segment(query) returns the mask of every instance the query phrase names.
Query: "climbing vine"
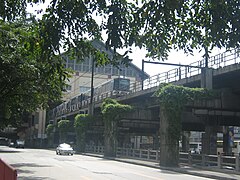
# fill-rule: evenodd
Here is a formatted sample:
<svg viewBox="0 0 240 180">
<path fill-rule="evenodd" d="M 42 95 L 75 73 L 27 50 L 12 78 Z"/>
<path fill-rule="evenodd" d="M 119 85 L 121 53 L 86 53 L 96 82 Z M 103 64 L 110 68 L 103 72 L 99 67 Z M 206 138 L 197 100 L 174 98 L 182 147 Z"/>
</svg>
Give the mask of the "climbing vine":
<svg viewBox="0 0 240 180">
<path fill-rule="evenodd" d="M 158 90 L 156 91 L 155 96 L 157 96 L 160 103 L 160 107 L 163 107 L 166 113 L 169 125 L 168 128 L 168 135 L 170 140 L 174 142 L 178 142 L 180 139 L 182 127 L 181 126 L 181 116 L 184 106 L 185 105 L 189 102 L 196 100 L 204 99 L 208 99 L 213 97 L 216 95 L 213 91 L 202 88 L 192 88 L 170 84 L 161 84 Z"/>
<path fill-rule="evenodd" d="M 115 121 L 119 120 L 120 117 L 122 113 L 124 113 L 129 111 L 133 108 L 129 105 L 126 105 L 118 103 L 116 100 L 108 98 L 106 98 L 102 104 L 101 109 L 101 111 L 103 115 L 103 119 L 105 123 L 111 123 L 111 121 Z"/>
<path fill-rule="evenodd" d="M 87 114 L 79 114 L 75 116 L 74 125 L 75 131 L 76 133 L 77 147 L 80 152 L 84 152 L 85 151 L 86 139 L 86 134 L 88 129 L 90 125 L 93 121 L 93 117 Z"/>
<path fill-rule="evenodd" d="M 115 100 L 114 99 L 106 98 L 102 104 L 101 109 L 101 110 L 103 117 L 104 124 L 105 148 L 105 156 L 114 156 L 116 155 L 117 137 L 117 128 L 118 122 L 123 114 L 130 111 L 133 108 L 129 105 L 124 105 L 119 103 Z"/>
<path fill-rule="evenodd" d="M 60 141 L 61 142 L 65 142 L 67 139 L 67 132 L 69 131 L 70 127 L 70 121 L 68 120 L 60 120 L 57 125 L 58 129 L 59 129 Z"/>
<path fill-rule="evenodd" d="M 52 132 L 53 134 L 54 126 L 53 124 L 48 124 L 46 130 L 47 135 L 50 136 L 51 134 Z"/>
</svg>

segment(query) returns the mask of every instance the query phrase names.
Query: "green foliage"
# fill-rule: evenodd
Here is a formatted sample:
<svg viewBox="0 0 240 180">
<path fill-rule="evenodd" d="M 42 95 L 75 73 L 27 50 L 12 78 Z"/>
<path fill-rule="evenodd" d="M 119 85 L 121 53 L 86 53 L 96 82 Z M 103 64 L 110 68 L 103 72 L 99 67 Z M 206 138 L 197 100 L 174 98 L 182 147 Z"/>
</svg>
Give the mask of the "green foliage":
<svg viewBox="0 0 240 180">
<path fill-rule="evenodd" d="M 87 126 L 93 121 L 93 117 L 87 114 L 79 114 L 75 116 L 74 127 L 76 130 L 82 131 L 86 130 Z"/>
<path fill-rule="evenodd" d="M 60 142 L 66 142 L 67 138 L 67 133 L 70 129 L 70 121 L 68 120 L 60 120 L 57 124 L 58 130 L 59 128 Z"/>
<path fill-rule="evenodd" d="M 101 107 L 101 111 L 103 115 L 104 127 L 105 144 L 105 148 L 104 155 L 107 156 L 116 156 L 117 139 L 118 129 L 117 131 L 118 126 L 118 122 L 123 114 L 132 110 L 132 107 L 129 105 L 124 105 L 119 103 L 115 100 L 114 99 L 106 98 L 103 102 Z"/>
<path fill-rule="evenodd" d="M 60 120 L 57 125 L 58 129 L 63 132 L 67 132 L 69 130 L 70 126 L 70 121 L 68 120 Z"/>
<path fill-rule="evenodd" d="M 0 77 L 1 75 L 0 84 L 0 111 L 3 117 L 0 117 L 1 121 L 7 124 L 11 123 L 11 119 L 15 123 L 21 119 L 22 115 L 27 112 L 32 112 L 39 108 L 45 108 L 49 105 L 47 104 L 61 100 L 62 90 L 65 84 L 65 80 L 68 76 L 68 71 L 65 69 L 61 59 L 53 54 L 43 50 L 44 42 L 39 36 L 38 29 L 38 25 L 31 21 L 25 20 L 12 23 L 0 20 Z M 0 124 L 4 126 L 4 123 Z"/>
<path fill-rule="evenodd" d="M 240 15 L 239 0 L 235 0 L 229 1 L 225 0 L 201 1 L 191 0 L 187 1 L 179 0 L 170 0 L 166 1 L 142 1 L 142 4 L 137 7 L 133 13 L 134 17 L 130 23 L 131 29 L 129 35 L 129 42 L 135 43 L 139 46 L 145 46 L 148 50 L 150 57 L 166 57 L 172 48 L 181 49 L 188 53 L 192 53 L 194 49 L 201 49 L 210 50 L 215 47 L 222 48 L 222 47 L 231 48 L 239 47 L 240 43 L 239 39 L 240 37 L 240 26 L 239 19 Z M 141 35 L 136 38 L 139 33 Z"/>
<path fill-rule="evenodd" d="M 26 7 L 27 3 L 36 4 L 45 0 L 0 0 L 0 71 L 1 75 L 0 86 L 0 109 L 2 122 L 17 121 L 25 111 L 30 112 L 36 110 L 40 105 L 45 107 L 49 101 L 59 100 L 65 79 L 68 77 L 68 73 L 64 68 L 62 60 L 58 55 L 62 49 L 80 59 L 90 55 L 96 59 L 98 65 L 109 63 L 116 65 L 129 62 L 128 54 L 131 50 L 129 46 L 134 45 L 140 47 L 145 47 L 148 51 L 148 56 L 155 58 L 161 57 L 166 58 L 171 49 L 183 49 L 185 52 L 192 53 L 194 49 L 205 49 L 205 55 L 208 56 L 208 52 L 214 47 L 225 48 L 239 47 L 240 43 L 240 15 L 239 0 L 233 0 L 229 1 L 225 0 L 201 1 L 194 0 L 186 1 L 182 0 L 152 1 L 148 0 L 144 1 L 140 0 L 130 1 L 123 0 L 107 1 L 101 1 L 95 0 L 89 1 L 65 0 L 51 1 L 41 20 L 26 21 Z M 91 40 L 96 39 L 101 40 L 101 31 L 105 31 L 107 35 L 107 48 L 115 51 L 124 47 L 129 49 L 122 56 L 109 59 L 108 55 L 102 52 L 92 45 Z M 96 22 L 95 15 L 101 18 L 102 22 Z"/>
<path fill-rule="evenodd" d="M 171 84 L 164 84 L 159 87 L 158 91 L 156 91 L 155 96 L 157 96 L 159 100 L 160 104 L 160 106 L 163 106 L 165 111 L 166 111 L 168 117 L 169 123 L 168 131 L 170 136 L 170 139 L 174 140 L 178 142 L 180 138 L 182 128 L 181 125 L 182 124 L 181 120 L 181 116 L 184 106 L 187 102 L 191 102 L 195 100 L 202 99 L 207 99 L 212 98 L 216 95 L 215 94 L 214 92 L 206 89 L 200 88 L 192 88 L 180 86 L 178 86 Z"/>
<path fill-rule="evenodd" d="M 93 117 L 87 114 L 79 114 L 75 116 L 74 126 L 76 133 L 77 147 L 80 152 L 84 152 L 85 151 L 85 147 L 86 143 L 85 144 L 86 139 L 86 135 L 88 128 L 89 130 L 89 125 L 92 123 L 93 119 Z"/>
<path fill-rule="evenodd" d="M 52 124 L 48 124 L 46 130 L 46 132 L 48 136 L 52 133 L 53 133 L 54 127 L 54 125 Z"/>
<path fill-rule="evenodd" d="M 106 43 L 108 48 L 115 50 L 134 45 L 147 48 L 149 57 L 161 57 L 166 58 L 171 48 L 182 49 L 190 53 L 195 49 L 211 49 L 214 47 L 225 48 L 239 47 L 240 41 L 240 22 L 239 24 L 240 15 L 239 0 L 223 0 L 203 1 L 191 0 L 187 1 L 181 0 L 153 1 L 148 0 L 144 1 L 140 0 L 131 1 L 121 0 L 110 1 L 106 0 L 105 1 L 91 0 L 93 1 L 61 0 L 55 1 L 51 0 L 49 6 L 43 16 L 42 20 L 40 21 L 42 38 L 45 39 L 45 47 L 57 51 L 62 47 L 67 48 L 75 47 L 76 51 L 80 49 L 79 53 L 85 52 L 87 45 L 83 43 L 86 39 L 101 39 L 101 33 L 104 29 L 108 37 Z M 42 0 L 18 0 L 14 1 L 8 0 L 2 0 L 0 4 L 0 16 L 4 21 L 12 21 L 26 14 L 26 2 L 34 3 L 45 2 Z M 96 22 L 95 16 L 101 17 L 102 22 Z M 125 53 L 123 60 L 128 56 Z M 68 36 L 65 35 L 66 28 Z"/>
<path fill-rule="evenodd" d="M 102 111 L 104 121 L 109 122 L 114 121 L 118 121 L 120 116 L 124 113 L 128 112 L 133 109 L 132 108 L 130 105 L 124 105 L 119 103 L 115 100 L 114 99 L 106 98 L 102 104 L 101 109 L 101 113 Z"/>
</svg>

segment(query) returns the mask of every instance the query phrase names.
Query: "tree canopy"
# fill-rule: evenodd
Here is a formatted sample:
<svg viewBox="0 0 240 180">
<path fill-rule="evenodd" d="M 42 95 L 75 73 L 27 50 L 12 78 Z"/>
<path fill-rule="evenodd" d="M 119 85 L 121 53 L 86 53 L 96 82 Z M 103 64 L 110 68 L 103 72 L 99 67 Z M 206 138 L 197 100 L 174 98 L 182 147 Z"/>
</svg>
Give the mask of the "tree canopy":
<svg viewBox="0 0 240 180">
<path fill-rule="evenodd" d="M 8 124 L 10 119 L 16 122 L 16 120 L 20 118 L 23 113 L 35 111 L 38 108 L 44 108 L 50 103 L 60 100 L 62 91 L 65 84 L 65 80 L 68 76 L 68 73 L 63 64 L 62 59 L 55 55 L 51 52 L 43 51 L 42 46 L 44 41 L 39 38 L 38 27 L 34 22 L 28 22 L 24 20 L 11 23 L 0 20 L 0 88 L 0 99 L 1 103 L 0 110 L 2 116 L 1 119 Z M 3 122 L 0 126 L 4 126 Z"/>
<path fill-rule="evenodd" d="M 225 48 L 239 47 L 240 41 L 240 1 L 238 0 L 192 0 L 188 1 L 180 0 L 169 0 L 165 1 L 155 0 L 136 0 L 132 1 L 122 0 L 109 0 L 101 1 L 95 0 L 91 1 L 87 0 L 71 0 L 67 1 L 63 0 L 52 0 L 49 6 L 43 16 L 41 23 L 44 35 L 48 40 L 54 50 L 57 50 L 63 43 L 67 47 L 79 47 L 79 41 L 82 47 L 85 37 L 100 39 L 102 31 L 106 31 L 107 37 L 106 43 L 109 48 L 117 49 L 134 45 L 141 47 L 144 46 L 148 51 L 150 57 L 167 57 L 169 50 L 173 48 L 182 49 L 191 53 L 193 49 L 209 48 L 210 50 L 214 47 L 227 47 Z M 0 13 L 0 17 L 7 20 L 12 20 L 25 12 L 26 2 L 33 3 L 46 2 L 43 0 L 17 0 L 14 4 L 9 0 L 3 0 L 0 6 L 2 10 Z"/>
<path fill-rule="evenodd" d="M 91 45 L 90 40 L 97 39 L 101 40 L 103 31 L 107 36 L 106 46 L 116 51 L 125 47 L 128 51 L 121 56 L 125 64 L 128 60 L 128 52 L 131 52 L 131 46 L 145 47 L 148 51 L 148 56 L 154 58 L 167 58 L 168 54 L 171 49 L 181 49 L 190 54 L 194 49 L 205 50 L 205 56 L 213 47 L 226 48 L 232 48 L 239 47 L 240 41 L 240 0 L 192 0 L 188 1 L 180 0 L 136 0 L 132 1 L 122 0 L 107 0 L 103 1 L 95 0 L 90 1 L 88 0 L 51 0 L 49 6 L 43 13 L 42 19 L 30 21 L 26 22 L 26 17 L 30 17 L 26 12 L 27 3 L 33 4 L 44 3 L 46 0 L 2 0 L 0 3 L 0 41 L 1 49 L 0 60 L 1 65 L 0 96 L 1 104 L 0 113 L 5 119 L 10 118 L 11 114 L 21 114 L 22 112 L 36 109 L 39 105 L 44 106 L 48 100 L 55 101 L 61 96 L 61 92 L 67 73 L 63 66 L 63 63 L 58 56 L 62 50 L 71 53 L 81 59 L 91 54 L 97 60 L 98 64 L 113 63 L 119 58 L 108 59 L 106 55 Z M 23 21 L 24 18 L 26 23 L 18 23 Z"/>
</svg>

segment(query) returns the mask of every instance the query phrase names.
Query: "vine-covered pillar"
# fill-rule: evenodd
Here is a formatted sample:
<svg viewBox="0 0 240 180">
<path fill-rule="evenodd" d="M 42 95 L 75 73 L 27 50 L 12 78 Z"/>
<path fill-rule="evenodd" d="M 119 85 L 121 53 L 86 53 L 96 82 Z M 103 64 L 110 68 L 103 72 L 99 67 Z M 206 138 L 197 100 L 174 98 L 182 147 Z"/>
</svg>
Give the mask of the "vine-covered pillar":
<svg viewBox="0 0 240 180">
<path fill-rule="evenodd" d="M 165 106 L 161 106 L 160 109 L 160 166 L 172 167 L 177 166 L 178 166 L 179 156 L 179 144 L 178 140 L 171 138 L 172 137 L 170 133 L 172 132 L 170 131 L 169 130 L 169 121 L 168 119 L 169 117 L 165 108 L 163 107 Z"/>
<path fill-rule="evenodd" d="M 104 156 L 107 157 L 116 157 L 117 141 L 116 130 L 117 132 L 117 123 L 116 121 L 112 121 L 108 123 L 105 123 L 104 125 L 105 127 L 104 142 L 105 140 L 104 145 Z"/>
</svg>

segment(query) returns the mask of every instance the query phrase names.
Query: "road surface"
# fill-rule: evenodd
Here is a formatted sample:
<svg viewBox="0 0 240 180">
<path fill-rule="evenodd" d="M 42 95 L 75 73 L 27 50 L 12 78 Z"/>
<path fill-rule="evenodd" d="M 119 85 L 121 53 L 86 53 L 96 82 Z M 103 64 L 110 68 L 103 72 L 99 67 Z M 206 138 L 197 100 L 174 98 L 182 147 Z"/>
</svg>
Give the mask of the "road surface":
<svg viewBox="0 0 240 180">
<path fill-rule="evenodd" d="M 18 179 L 27 180 L 177 180 L 203 180 L 208 178 L 198 177 L 179 173 L 152 168 L 136 165 L 109 160 L 101 158 L 92 157 L 80 155 L 66 156 L 68 155 L 56 155 L 55 151 L 50 150 L 36 149 L 19 149 L 11 148 L 4 146 L 0 146 L 0 158 L 12 166 L 17 169 L 18 175 Z"/>
</svg>

